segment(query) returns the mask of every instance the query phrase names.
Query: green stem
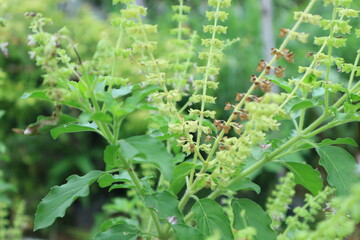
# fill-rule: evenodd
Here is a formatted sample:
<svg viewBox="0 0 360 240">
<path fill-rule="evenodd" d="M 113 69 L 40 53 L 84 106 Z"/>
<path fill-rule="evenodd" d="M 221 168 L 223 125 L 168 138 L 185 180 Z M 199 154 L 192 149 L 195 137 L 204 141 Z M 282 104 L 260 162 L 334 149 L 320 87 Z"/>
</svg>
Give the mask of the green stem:
<svg viewBox="0 0 360 240">
<path fill-rule="evenodd" d="M 351 72 L 351 73 L 348 86 L 348 89 L 351 93 L 351 89 L 350 91 L 352 84 L 355 74 L 357 65 L 358 65 L 360 58 L 360 50 L 357 51 L 357 56 L 354 63 L 353 68 Z"/>
<path fill-rule="evenodd" d="M 332 49 L 333 51 L 332 45 L 329 45 L 328 48 L 328 62 L 326 65 L 326 75 L 325 80 L 326 82 L 330 82 L 330 72 L 332 64 Z M 325 89 L 324 99 L 325 107 L 325 111 L 327 111 L 329 106 L 329 92 L 327 86 Z M 333 9 L 332 16 L 331 22 L 335 21 L 336 17 L 337 9 L 337 5 L 335 5 Z M 334 29 L 333 25 L 331 25 L 330 30 L 330 34 L 329 38 L 332 39 L 333 39 L 334 35 Z"/>
<path fill-rule="evenodd" d="M 302 109 L 301 112 L 299 122 L 298 129 L 296 130 L 301 131 L 303 129 L 304 125 L 305 117 L 306 113 L 306 109 Z M 302 91 L 303 95 L 303 100 L 306 100 L 307 98 L 307 91 L 304 90 Z"/>
<path fill-rule="evenodd" d="M 180 8 L 179 14 L 180 18 L 179 16 L 178 28 L 177 39 L 179 42 L 182 38 L 182 30 L 181 32 L 182 27 L 182 23 L 183 9 L 183 0 L 179 0 L 179 4 Z M 178 70 L 176 70 L 174 74 L 175 75 L 175 79 L 178 79 L 180 81 L 181 76 Z M 176 64 L 179 64 L 180 60 L 180 59 L 179 55 L 176 55 Z"/>
<path fill-rule="evenodd" d="M 111 77 L 113 77 L 115 76 L 115 72 L 118 61 L 118 57 L 116 53 L 114 53 L 114 59 L 113 61 L 111 73 Z M 117 41 L 116 45 L 115 50 L 118 50 L 120 48 L 121 42 L 123 35 L 124 31 L 122 26 L 121 26 L 119 35 Z M 113 83 L 113 81 L 111 81 L 107 90 L 109 92 L 111 91 Z"/>
<path fill-rule="evenodd" d="M 133 169 L 129 163 L 127 163 L 128 166 L 127 171 L 133 182 L 138 192 L 142 197 L 143 198 L 145 197 L 145 193 L 142 191 L 142 187 L 138 178 Z M 148 209 L 158 234 L 160 239 L 162 239 L 163 233 L 161 229 L 160 221 L 159 220 L 154 209 Z M 125 163 L 125 160 L 124 161 Z"/>
<path fill-rule="evenodd" d="M 308 77 L 314 67 L 316 63 L 317 62 L 315 57 L 309 66 L 307 70 L 303 76 L 299 81 L 299 83 L 287 97 L 285 101 L 280 105 L 280 108 L 284 108 L 285 106 L 292 98 L 296 93 L 296 91 L 300 89 L 301 85 L 299 84 L 301 83 Z M 320 49 L 319 48 L 318 54 L 322 53 L 324 50 L 326 46 L 325 42 Z"/>
<path fill-rule="evenodd" d="M 212 63 L 213 53 L 214 49 L 214 45 L 212 43 L 209 50 L 208 60 L 206 66 L 206 70 L 203 81 L 204 81 L 203 85 L 203 89 L 201 103 L 201 107 L 199 121 L 198 126 L 197 137 L 196 146 L 200 146 L 202 134 L 202 126 L 204 118 L 205 102 L 205 98 L 207 91 L 207 84 L 209 76 L 209 68 L 211 67 Z M 217 26 L 218 22 L 218 18 L 217 13 L 219 12 L 220 8 L 220 1 L 218 1 L 215 13 L 216 12 L 214 20 L 214 28 Z M 195 169 L 193 169 L 190 174 L 189 183 L 192 184 L 195 173 Z M 211 41 L 215 40 L 216 35 L 216 31 L 214 30 L 212 34 Z M 197 154 L 194 154 L 193 163 L 196 164 L 197 160 Z"/>
<path fill-rule="evenodd" d="M 112 144 L 115 144 L 118 140 L 121 126 L 124 119 L 124 117 L 119 118 L 115 118 L 114 116 L 114 139 L 113 137 L 114 143 Z"/>
<path fill-rule="evenodd" d="M 90 82 L 86 67 L 83 65 L 82 64 L 82 68 L 85 79 L 84 83 L 87 88 L 90 98 L 90 99 L 95 110 L 96 111 L 101 111 L 99 104 L 94 94 L 94 90 L 93 86 L 90 85 Z M 108 142 L 112 143 L 113 141 L 112 135 L 108 125 L 103 123 L 100 121 L 94 121 L 97 125 L 98 126 L 100 131 L 101 131 Z"/>
</svg>

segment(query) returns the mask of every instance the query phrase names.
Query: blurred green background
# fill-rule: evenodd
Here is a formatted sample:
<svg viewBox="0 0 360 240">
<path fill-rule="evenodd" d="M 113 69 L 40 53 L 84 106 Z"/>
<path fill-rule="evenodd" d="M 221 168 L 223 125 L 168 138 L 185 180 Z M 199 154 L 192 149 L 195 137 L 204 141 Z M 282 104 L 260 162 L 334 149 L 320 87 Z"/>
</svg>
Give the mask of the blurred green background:
<svg viewBox="0 0 360 240">
<path fill-rule="evenodd" d="M 113 6 L 111 0 L 67 0 L 33 0 L 29 1 L 11 0 L 0 0 L 0 14 L 6 21 L 5 27 L 0 29 L 0 43 L 8 42 L 9 57 L 0 55 L 0 168 L 2 172 L 0 182 L 0 200 L 6 197 L 14 204 L 23 199 L 26 203 L 26 213 L 29 217 L 25 229 L 25 235 L 47 239 L 90 239 L 90 235 L 98 230 L 97 223 L 107 215 L 130 206 L 116 199 L 110 204 L 112 198 L 121 196 L 121 192 L 108 194 L 107 191 L 94 187 L 90 197 L 76 202 L 63 219 L 50 228 L 41 232 L 32 233 L 32 221 L 36 206 L 52 186 L 64 183 L 66 178 L 72 174 L 83 174 L 93 169 L 100 169 L 104 168 L 102 159 L 105 143 L 98 135 L 86 133 L 62 135 L 56 142 L 48 135 L 26 136 L 14 133 L 13 128 L 23 129 L 31 123 L 35 122 L 38 115 L 50 115 L 53 107 L 41 101 L 20 99 L 24 93 L 40 87 L 42 82 L 41 72 L 30 58 L 28 52 L 29 21 L 24 17 L 24 13 L 29 11 L 42 12 L 44 16 L 52 18 L 53 23 L 47 31 L 54 32 L 65 26 L 69 31 L 71 37 L 78 43 L 80 55 L 86 60 L 93 56 L 99 40 L 103 38 L 113 42 L 117 37 L 117 30 L 111 27 L 109 19 L 119 13 L 120 6 Z M 294 22 L 292 12 L 302 10 L 309 1 L 301 0 L 233 0 L 233 5 L 230 10 L 230 16 L 227 22 L 229 39 L 240 37 L 241 41 L 225 50 L 226 56 L 219 79 L 221 87 L 215 94 L 219 101 L 215 107 L 218 112 L 223 112 L 224 102 L 233 101 L 234 93 L 245 91 L 250 85 L 249 76 L 254 74 L 258 61 L 268 57 L 265 48 L 274 44 L 278 47 L 282 40 L 277 36 L 281 27 L 291 28 Z M 159 23 L 159 34 L 157 38 L 164 42 L 169 38 L 169 31 L 173 27 L 171 5 L 178 2 L 173 0 L 137 1 L 148 8 L 148 16 L 146 21 Z M 288 47 L 296 54 L 296 64 L 279 62 L 288 69 L 287 78 L 298 76 L 296 65 L 305 66 L 310 62 L 305 56 L 306 50 L 311 51 L 316 48 L 311 44 L 313 36 L 318 36 L 322 34 L 316 27 L 304 24 L 299 31 L 310 32 L 310 42 L 306 44 L 292 42 Z M 201 34 L 202 25 L 207 24 L 204 14 L 207 9 L 206 1 L 202 0 L 184 1 L 192 7 L 189 25 Z M 256 196 L 257 201 L 263 203 L 266 196 L 275 183 L 281 169 L 270 166 L 255 180 L 258 184 L 266 186 L 260 196 Z M 349 124 L 324 133 L 319 138 L 354 137 L 359 143 L 360 135 L 359 124 Z M 127 121 L 124 136 L 136 135 L 146 132 L 145 125 L 136 116 Z M 335 54 L 344 58 L 348 62 L 353 62 L 359 43 L 351 40 L 346 48 L 337 50 Z M 311 151 L 292 157 L 303 158 L 311 162 L 318 156 Z M 272 7 L 272 16 L 267 14 L 265 2 L 270 2 Z M 326 9 L 321 12 L 314 10 L 318 14 L 327 17 L 331 14 Z M 281 134 L 285 136 L 290 134 L 291 129 L 285 126 Z M 334 69 L 333 76 L 336 81 L 344 81 Z M 358 148 L 349 148 L 351 154 L 358 154 Z M 360 9 L 360 1 L 354 1 L 355 8 Z M 5 183 L 12 184 L 11 188 L 1 187 Z M 102 206 L 107 202 L 106 211 L 102 211 Z M 308 120 L 317 116 L 316 111 Z M 224 119 L 227 113 L 223 113 Z"/>
</svg>

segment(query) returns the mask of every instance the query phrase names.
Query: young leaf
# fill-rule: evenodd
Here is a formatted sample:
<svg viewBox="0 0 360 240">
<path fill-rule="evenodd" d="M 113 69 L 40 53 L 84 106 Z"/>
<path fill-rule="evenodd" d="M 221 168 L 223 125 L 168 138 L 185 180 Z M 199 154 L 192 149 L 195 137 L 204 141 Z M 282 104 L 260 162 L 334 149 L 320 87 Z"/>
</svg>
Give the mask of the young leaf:
<svg viewBox="0 0 360 240">
<path fill-rule="evenodd" d="M 127 96 L 125 95 L 129 94 L 133 91 L 134 85 L 127 85 L 129 86 L 122 87 L 118 89 L 113 89 L 111 90 L 111 94 L 113 97 L 114 98 L 122 97 L 123 96 Z"/>
<path fill-rule="evenodd" d="M 236 191 L 243 190 L 252 190 L 259 194 L 261 190 L 260 186 L 254 183 L 248 179 L 244 179 L 240 181 L 233 184 L 229 186 L 229 189 L 236 192 Z"/>
<path fill-rule="evenodd" d="M 95 123 L 90 123 L 92 124 L 66 124 L 52 129 L 51 132 L 50 132 L 53 139 L 57 139 L 59 135 L 63 134 L 64 133 L 71 133 L 89 131 L 98 132 L 97 127 Z"/>
<path fill-rule="evenodd" d="M 311 74 L 308 74 L 304 80 L 305 83 L 314 84 L 317 80 L 316 74 L 315 76 L 313 73 L 309 73 Z"/>
<path fill-rule="evenodd" d="M 236 199 L 232 201 L 232 206 L 234 217 L 234 228 L 239 230 L 244 228 L 248 226 L 256 228 L 257 233 L 255 237 L 256 240 L 271 240 L 276 239 L 276 235 L 274 231 L 270 228 L 271 219 L 265 211 L 256 203 L 248 199 Z M 245 211 L 245 216 L 241 216 L 243 211 Z"/>
<path fill-rule="evenodd" d="M 127 172 L 122 172 L 121 174 L 117 174 L 115 175 L 107 173 L 104 174 L 99 177 L 98 182 L 100 187 L 103 188 L 107 187 L 111 185 L 116 182 L 125 182 L 132 183 L 131 178 Z"/>
<path fill-rule="evenodd" d="M 321 101 L 315 100 L 309 100 L 311 99 L 304 100 L 300 98 L 296 97 L 292 98 L 285 107 L 285 109 L 287 113 L 291 113 L 291 117 L 294 118 L 298 118 L 296 117 L 300 116 L 301 111 L 299 110 L 310 108 L 317 106 L 321 103 Z"/>
<path fill-rule="evenodd" d="M 47 116 L 38 116 L 36 122 L 31 124 L 27 126 L 25 130 L 20 130 L 23 134 L 28 135 L 34 135 L 42 133 L 48 132 L 52 129 L 56 128 L 57 126 L 69 123 L 76 121 L 76 119 L 68 115 L 58 113 L 57 115 Z"/>
<path fill-rule="evenodd" d="M 133 93 L 132 96 L 127 98 L 125 102 L 125 105 L 130 107 L 134 107 L 139 103 L 145 98 L 153 92 L 160 90 L 162 90 L 162 88 L 158 86 L 149 86 L 147 87 L 139 90 Z"/>
<path fill-rule="evenodd" d="M 117 161 L 117 156 L 119 148 L 119 146 L 117 145 L 109 145 L 105 148 L 104 153 L 104 160 L 106 164 L 106 169 L 107 171 L 113 169 L 117 167 L 119 167 L 119 163 Z"/>
<path fill-rule="evenodd" d="M 351 138 L 338 138 L 334 140 L 330 139 L 325 139 L 319 143 L 314 142 L 310 140 L 306 140 L 312 142 L 312 144 L 310 144 L 306 143 L 301 145 L 298 149 L 309 149 L 314 148 L 314 145 L 318 146 L 316 147 L 332 145 L 337 144 L 345 144 L 354 146 L 358 146 L 358 144 Z"/>
<path fill-rule="evenodd" d="M 294 174 L 295 178 L 294 180 L 296 184 L 299 184 L 303 186 L 310 191 L 313 195 L 317 195 L 322 189 L 323 187 L 323 183 L 321 177 L 321 175 L 319 171 L 312 168 L 310 165 L 302 163 L 292 162 L 283 162 L 282 164 L 286 167 Z"/>
<path fill-rule="evenodd" d="M 319 103 L 317 101 L 313 100 L 303 100 L 297 103 L 292 106 L 291 111 L 298 111 L 300 110 L 309 108 L 314 107 L 319 105 Z"/>
<path fill-rule="evenodd" d="M 92 183 L 96 181 L 103 172 L 101 171 L 92 171 L 87 174 L 81 177 L 74 175 L 70 176 L 67 180 L 66 184 L 60 186 L 56 186 L 52 187 L 50 191 L 40 203 L 36 211 L 34 223 L 34 231 L 45 228 L 49 226 L 54 222 L 56 218 L 65 216 L 65 210 L 79 197 L 86 197 L 89 193 L 89 187 Z"/>
<path fill-rule="evenodd" d="M 185 177 L 194 169 L 196 165 L 192 163 L 186 162 L 185 162 L 176 166 L 172 175 L 172 177 L 170 181 L 170 187 L 169 189 L 172 193 L 177 194 L 178 194 L 185 184 Z"/>
<path fill-rule="evenodd" d="M 337 194 L 342 195 L 347 195 L 350 191 L 351 186 L 356 180 L 355 170 L 356 168 L 356 163 L 354 157 L 342 148 L 331 146 L 322 146 L 316 149 L 317 153 L 319 154 L 320 158 L 319 164 L 323 166 L 327 173 L 327 177 L 328 183 L 332 186 L 336 188 Z"/>
<path fill-rule="evenodd" d="M 178 201 L 176 197 L 169 192 L 165 191 L 161 192 L 157 192 L 153 194 L 145 196 L 145 203 L 147 208 L 155 208 L 158 215 L 160 219 L 166 219 L 172 217 L 176 217 L 177 222 L 182 222 L 183 216 L 183 215 L 178 208 L 179 201 Z"/>
<path fill-rule="evenodd" d="M 358 146 L 357 142 L 351 138 L 338 138 L 334 140 L 330 139 L 325 139 L 318 144 L 318 146 L 324 146 L 336 144 L 345 144 L 354 146 Z"/>
<path fill-rule="evenodd" d="M 28 92 L 24 93 L 21 97 L 21 99 L 25 99 L 34 98 L 48 101 L 52 101 L 48 96 L 44 90 L 35 90 L 37 91 Z"/>
<path fill-rule="evenodd" d="M 108 123 L 112 122 L 112 117 L 106 113 L 102 112 L 85 112 L 81 114 L 79 118 L 79 122 L 84 123 L 91 121 L 99 121 Z"/>
<path fill-rule="evenodd" d="M 270 79 L 272 82 L 273 83 L 280 87 L 281 88 L 288 92 L 292 92 L 292 88 L 291 87 L 288 83 L 288 82 L 283 79 L 273 75 L 267 75 L 266 78 Z"/>
<path fill-rule="evenodd" d="M 131 219 L 126 218 L 126 217 L 121 216 L 119 217 L 113 217 L 106 220 L 102 223 L 100 228 L 102 233 L 108 230 L 112 227 L 116 225 L 126 224 L 136 226 L 140 225 L 139 224 L 137 220 Z M 119 208 L 118 210 L 120 210 Z"/>
<path fill-rule="evenodd" d="M 150 136 L 145 135 L 141 136 L 137 136 L 128 138 L 120 141 L 120 144 L 122 148 L 122 153 L 124 157 L 130 159 L 134 157 L 133 161 L 139 163 L 143 162 L 150 163 L 154 164 L 163 173 L 166 180 L 170 180 L 174 169 L 173 156 L 168 153 L 165 147 L 161 141 L 155 138 L 151 138 Z M 133 149 L 132 151 L 128 151 L 130 145 Z"/>
<path fill-rule="evenodd" d="M 321 87 L 317 87 L 319 88 L 314 88 L 312 92 L 312 97 L 315 98 L 319 97 L 324 96 L 325 92 L 325 89 Z"/>
<path fill-rule="evenodd" d="M 215 201 L 211 199 L 201 199 L 194 204 L 191 210 L 195 215 L 196 227 L 198 229 L 207 237 L 211 236 L 217 232 L 215 231 L 220 231 L 223 240 L 233 239 L 233 236 L 229 220 L 225 214 L 222 207 Z"/>
<path fill-rule="evenodd" d="M 108 230 L 104 232 L 100 233 L 95 236 L 95 240 L 112 240 L 116 239 L 127 240 L 136 240 L 141 234 L 140 230 L 136 227 L 135 226 L 124 223 L 123 224 L 119 224 L 112 227 Z"/>
<path fill-rule="evenodd" d="M 176 239 L 179 240 L 189 240 L 193 239 L 200 240 L 204 240 L 205 238 L 203 234 L 198 230 L 195 228 L 188 226 L 184 224 L 174 224 L 176 225 L 172 225 L 172 227 L 174 230 L 176 234 Z"/>
<path fill-rule="evenodd" d="M 111 190 L 120 189 L 132 189 L 136 187 L 132 184 L 126 183 L 121 183 L 119 184 L 115 184 L 111 185 L 110 189 L 109 187 L 109 192 L 113 191 Z"/>
</svg>

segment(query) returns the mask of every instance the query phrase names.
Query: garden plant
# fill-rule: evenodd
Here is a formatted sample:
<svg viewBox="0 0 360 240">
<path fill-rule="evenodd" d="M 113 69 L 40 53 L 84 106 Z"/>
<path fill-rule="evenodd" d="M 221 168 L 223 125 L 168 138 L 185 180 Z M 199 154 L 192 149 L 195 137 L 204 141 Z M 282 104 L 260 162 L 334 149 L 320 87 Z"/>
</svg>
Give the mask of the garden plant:
<svg viewBox="0 0 360 240">
<path fill-rule="evenodd" d="M 209 0 L 202 33 L 192 30 L 189 20 L 191 10 L 186 1 L 180 0 L 172 7 L 174 27 L 167 37 L 157 36 L 158 26 L 149 24 L 146 17 L 147 9 L 132 0 L 114 0 L 113 4 L 121 5 L 120 15 L 112 18 L 111 23 L 118 33 L 116 44 L 106 39 L 100 40 L 93 58 L 86 57 L 78 50 L 79 45 L 70 38 L 65 27 L 53 33 L 46 30 L 53 21 L 45 13 L 33 12 L 24 13 L 31 22 L 31 33 L 28 37 L 29 53 L 43 73 L 43 88 L 23 94 L 23 99 L 35 98 L 53 103 L 52 116 L 41 116 L 25 129 L 15 129 L 19 134 L 32 135 L 47 132 L 56 140 L 62 134 L 81 132 L 96 132 L 108 142 L 103 155 L 105 169 L 92 170 L 83 176 L 71 175 L 65 184 L 53 187 L 39 204 L 35 214 L 34 231 L 46 228 L 65 215 L 67 209 L 76 199 L 89 195 L 91 184 L 113 191 L 125 191 L 131 208 L 105 221 L 95 239 L 255 239 L 259 240 L 284 239 L 342 239 L 353 234 L 360 219 L 360 169 L 354 157 L 344 149 L 345 145 L 357 146 L 356 140 L 346 137 L 318 141 L 319 134 L 338 126 L 360 121 L 360 66 L 360 48 L 353 52 L 354 62 L 345 62 L 345 56 L 337 56 L 338 48 L 346 48 L 348 39 L 360 45 L 359 9 L 353 9 L 352 0 L 311 0 L 303 11 L 294 12 L 293 27 L 286 26 L 278 30 L 283 43 L 270 49 L 272 59 L 259 61 L 252 76 L 238 76 L 239 81 L 251 81 L 251 87 L 244 93 L 229 88 L 229 102 L 220 107 L 228 112 L 227 119 L 219 119 L 217 100 L 214 96 L 222 81 L 218 76 L 223 66 L 222 61 L 227 48 L 242 42 L 241 38 L 227 39 L 227 21 L 232 0 Z M 269 164 L 284 166 L 287 170 L 263 207 L 241 194 L 245 191 L 260 192 L 262 187 L 251 181 Z M 124 122 L 135 113 L 144 120 L 148 134 L 123 138 Z M 308 64 L 304 66 L 297 65 L 297 57 L 289 46 L 293 40 L 304 44 L 312 41 L 317 51 L 304 50 Z M 310 149 L 317 153 L 322 171 L 313 167 L 310 162 L 296 161 L 293 154 Z M 302 185 L 308 192 L 302 205 L 289 211 L 295 192 L 295 185 Z M 302 25 L 310 25 L 320 35 L 314 36 L 300 31 Z M 299 72 L 288 74 L 286 69 L 296 65 Z M 291 129 L 286 135 L 281 132 L 284 126 Z M 325 9 L 323 15 L 314 14 L 319 9 Z M 6 45 L 1 45 L 1 50 L 6 55 Z"/>
</svg>

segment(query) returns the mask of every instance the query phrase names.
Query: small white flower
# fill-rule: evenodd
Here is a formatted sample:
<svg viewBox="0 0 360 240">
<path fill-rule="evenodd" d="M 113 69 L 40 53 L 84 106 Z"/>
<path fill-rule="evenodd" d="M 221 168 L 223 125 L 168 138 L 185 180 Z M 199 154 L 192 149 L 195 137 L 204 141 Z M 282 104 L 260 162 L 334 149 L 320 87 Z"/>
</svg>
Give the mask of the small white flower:
<svg viewBox="0 0 360 240">
<path fill-rule="evenodd" d="M 51 44 L 56 47 L 57 45 L 57 36 L 55 35 L 53 35 L 50 39 Z"/>
<path fill-rule="evenodd" d="M 32 134 L 32 130 L 30 128 L 26 128 L 24 131 L 24 135 L 28 135 Z"/>
<path fill-rule="evenodd" d="M 37 54 L 33 51 L 29 51 L 28 53 L 30 57 L 30 59 L 34 60 L 36 55 Z"/>
<path fill-rule="evenodd" d="M 173 224 L 171 225 L 177 224 L 177 217 L 175 216 L 171 216 L 173 217 L 167 217 L 167 221 L 171 224 Z"/>
<path fill-rule="evenodd" d="M 0 44 L 0 48 L 2 53 L 7 57 L 8 57 L 8 48 L 7 48 L 9 44 L 8 42 L 4 42 Z"/>
<path fill-rule="evenodd" d="M 28 39 L 28 46 L 32 46 L 32 47 L 36 45 L 36 41 L 34 37 L 32 36 L 34 35 L 29 35 L 27 39 Z"/>
<path fill-rule="evenodd" d="M 261 148 L 262 151 L 267 149 L 271 147 L 273 145 L 269 144 L 259 144 L 259 145 L 262 149 Z"/>
</svg>

